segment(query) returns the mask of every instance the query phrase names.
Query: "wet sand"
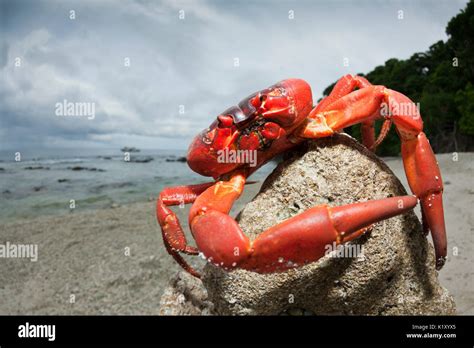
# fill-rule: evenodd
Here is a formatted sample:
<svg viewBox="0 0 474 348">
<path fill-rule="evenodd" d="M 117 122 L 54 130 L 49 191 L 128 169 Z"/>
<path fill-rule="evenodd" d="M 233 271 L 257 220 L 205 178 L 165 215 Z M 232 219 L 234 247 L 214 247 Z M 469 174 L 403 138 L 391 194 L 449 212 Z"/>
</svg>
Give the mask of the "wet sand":
<svg viewBox="0 0 474 348">
<path fill-rule="evenodd" d="M 90 212 L 81 212 L 79 207 L 72 213 L 60 216 L 44 216 L 0 225 L 0 243 L 38 244 L 38 262 L 33 262 L 28 259 L 10 258 L 0 258 L 0 314 L 157 314 L 160 297 L 169 280 L 180 268 L 165 251 L 154 215 L 154 202 L 144 202 Z M 474 153 L 459 153 L 457 161 L 453 161 L 453 154 L 437 155 L 445 184 L 445 209 L 448 232 L 448 261 L 440 273 L 440 282 L 455 297 L 458 314 L 474 314 L 474 263 L 474 225 Z M 243 196 L 233 209 L 234 216 L 258 191 L 260 184 L 248 185 Z M 386 162 L 407 187 L 401 160 L 388 158 Z M 185 226 L 189 205 L 182 209 L 175 207 L 178 215 Z M 189 262 L 199 268 L 203 261 L 196 257 L 188 257 Z"/>
</svg>

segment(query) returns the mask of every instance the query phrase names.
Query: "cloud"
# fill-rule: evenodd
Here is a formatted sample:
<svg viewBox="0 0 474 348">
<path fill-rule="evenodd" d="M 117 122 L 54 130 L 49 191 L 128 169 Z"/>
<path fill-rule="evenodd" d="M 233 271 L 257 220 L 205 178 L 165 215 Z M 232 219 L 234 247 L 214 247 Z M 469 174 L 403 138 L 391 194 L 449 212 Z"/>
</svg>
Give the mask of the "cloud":
<svg viewBox="0 0 474 348">
<path fill-rule="evenodd" d="M 411 2 L 407 1 L 382 2 L 368 1 L 355 2 L 341 1 L 254 1 L 227 2 L 221 1 L 90 1 L 7 1 L 2 2 L 2 36 L 0 64 L 2 82 L 0 86 L 0 147 L 7 148 L 27 146 L 120 146 L 126 143 L 137 146 L 163 148 L 185 148 L 193 135 L 208 125 L 217 114 L 247 95 L 287 77 L 302 77 L 312 85 L 315 101 L 319 98 L 323 89 L 343 74 L 369 71 L 391 57 L 406 58 L 416 52 L 425 50 L 435 41 L 446 38 L 444 30 L 448 20 L 465 6 L 466 1 Z M 54 112 L 54 105 L 65 100 L 76 102 L 93 102 L 96 106 L 95 120 L 57 117 Z M 69 19 L 71 9 L 75 11 L 76 19 Z M 343 66 L 343 58 L 349 59 L 349 67 Z M 289 11 L 293 11 L 295 19 L 288 19 Z M 401 10 L 404 16 L 402 20 L 396 18 Z M 178 18 L 184 10 L 185 20 Z M 241 65 L 233 66 L 237 57 Z M 178 113 L 182 104 L 185 114 Z M 20 58 L 22 66 L 15 66 Z M 130 66 L 124 64 L 128 58 Z"/>
</svg>

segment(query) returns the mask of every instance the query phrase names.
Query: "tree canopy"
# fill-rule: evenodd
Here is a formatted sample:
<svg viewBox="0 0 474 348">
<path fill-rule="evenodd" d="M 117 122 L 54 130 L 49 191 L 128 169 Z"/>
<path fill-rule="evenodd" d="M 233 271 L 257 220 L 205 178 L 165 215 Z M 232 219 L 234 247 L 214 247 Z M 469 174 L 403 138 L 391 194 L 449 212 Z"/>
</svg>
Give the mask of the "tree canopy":
<svg viewBox="0 0 474 348">
<path fill-rule="evenodd" d="M 413 54 L 409 59 L 403 60 L 393 58 L 386 61 L 384 65 L 378 66 L 366 74 L 358 74 L 365 77 L 373 84 L 383 85 L 407 95 L 410 99 L 419 104 L 421 113 L 424 123 L 424 130 L 435 152 L 474 151 L 474 51 L 473 47 L 474 29 L 474 0 L 471 0 L 463 10 L 449 21 L 446 30 L 448 41 L 439 41 L 430 46 L 429 51 Z M 395 132 L 390 132 L 377 151 L 380 155 L 398 155 L 400 151 L 400 141 Z M 360 138 L 360 129 L 359 124 L 346 129 L 348 133 Z M 335 83 L 324 90 L 324 95 L 328 95 L 332 89 Z M 376 122 L 376 131 L 380 129 L 381 121 Z"/>
</svg>

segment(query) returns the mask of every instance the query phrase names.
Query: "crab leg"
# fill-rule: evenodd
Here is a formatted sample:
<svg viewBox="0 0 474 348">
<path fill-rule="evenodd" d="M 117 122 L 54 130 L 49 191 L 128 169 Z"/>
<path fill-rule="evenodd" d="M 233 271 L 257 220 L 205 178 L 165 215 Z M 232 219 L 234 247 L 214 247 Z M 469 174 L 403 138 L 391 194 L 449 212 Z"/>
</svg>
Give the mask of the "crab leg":
<svg viewBox="0 0 474 348">
<path fill-rule="evenodd" d="M 326 109 L 327 105 L 328 105 L 352 92 L 357 88 L 362 88 L 372 86 L 372 85 L 368 80 L 361 76 L 348 74 L 341 78 L 337 81 L 329 95 L 319 102 L 315 109 L 316 113 Z"/>
<path fill-rule="evenodd" d="M 428 140 L 423 132 L 423 122 L 416 106 L 409 98 L 398 92 L 388 89 L 383 86 L 369 86 L 358 90 L 336 100 L 319 109 L 318 113 L 312 112 L 310 116 L 318 126 L 301 132 L 301 136 L 312 137 L 322 137 L 354 124 L 369 121 L 381 114 L 390 122 L 394 123 L 402 143 L 402 157 L 409 185 L 413 193 L 420 199 L 425 231 L 430 228 L 435 249 L 437 270 L 441 268 L 444 264 L 447 252 L 447 246 L 442 199 L 443 186 L 440 171 L 434 154 Z M 381 112 L 382 107 L 387 110 Z M 385 129 L 385 133 L 389 130 Z"/>
<path fill-rule="evenodd" d="M 156 211 L 157 219 L 162 231 L 163 242 L 169 254 L 187 271 L 196 277 L 200 277 L 199 273 L 190 266 L 187 263 L 179 253 L 180 252 L 190 255 L 197 255 L 199 250 L 187 244 L 186 238 L 183 230 L 175 214 L 168 206 L 183 204 L 193 203 L 198 196 L 215 182 L 209 183 L 165 188 L 160 194 L 157 200 Z"/>
<path fill-rule="evenodd" d="M 220 181 L 202 193 L 196 200 L 190 212 L 190 224 L 193 235 L 199 249 L 209 261 L 226 269 L 242 268 L 262 273 L 281 271 L 315 261 L 324 256 L 328 245 L 344 243 L 360 236 L 371 224 L 405 212 L 413 208 L 417 203 L 417 199 L 412 196 L 395 197 L 379 200 L 356 203 L 338 207 L 317 206 L 266 230 L 252 241 L 245 235 L 236 221 L 228 215 L 233 203 L 241 195 L 245 181 L 245 174 L 236 172 L 226 181 Z"/>
<path fill-rule="evenodd" d="M 352 92 L 357 88 L 360 89 L 366 87 L 373 86 L 370 82 L 362 76 L 347 74 L 338 80 L 328 96 L 319 103 L 313 111 L 313 114 L 317 114 L 326 107 L 326 106 Z M 370 119 L 361 123 L 361 127 L 362 143 L 368 148 L 374 150 L 378 144 L 376 144 L 375 136 L 374 119 Z M 379 143 L 382 139 L 380 136 L 378 140 Z"/>
</svg>

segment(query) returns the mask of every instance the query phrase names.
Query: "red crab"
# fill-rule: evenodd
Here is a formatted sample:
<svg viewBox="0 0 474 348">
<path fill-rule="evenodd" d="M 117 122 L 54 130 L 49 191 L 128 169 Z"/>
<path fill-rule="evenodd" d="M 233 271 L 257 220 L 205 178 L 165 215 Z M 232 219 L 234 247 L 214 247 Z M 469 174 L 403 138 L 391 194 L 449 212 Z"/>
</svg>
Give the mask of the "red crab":
<svg viewBox="0 0 474 348">
<path fill-rule="evenodd" d="M 222 113 L 209 127 L 196 136 L 189 148 L 187 161 L 192 170 L 202 175 L 212 177 L 215 182 L 166 188 L 158 196 L 156 212 L 167 250 L 184 269 L 199 278 L 199 273 L 187 264 L 179 253 L 194 255 L 202 253 L 207 260 L 227 270 L 239 268 L 262 273 L 277 272 L 316 261 L 325 254 L 325 246 L 334 242 L 341 244 L 361 236 L 372 223 L 409 211 L 420 199 L 425 234 L 431 230 L 436 256 L 436 266 L 439 270 L 445 262 L 447 246 L 442 198 L 443 186 L 439 167 L 423 128 L 423 123 L 416 105 L 403 94 L 379 85 L 373 85 L 361 76 L 346 75 L 338 81 L 330 94 L 314 108 L 310 86 L 302 79 L 287 79 L 248 97 Z M 351 204 L 337 207 L 317 206 L 269 228 L 252 241 L 245 235 L 235 220 L 228 215 L 235 200 L 241 195 L 247 178 L 262 165 L 283 151 L 288 151 L 305 140 L 329 136 L 357 123 L 362 123 L 362 143 L 373 150 L 385 137 L 393 121 L 401 139 L 403 163 L 413 196 L 395 197 Z M 176 216 L 167 206 L 194 202 L 189 215 L 189 224 L 198 248 L 187 244 L 185 235 Z M 253 151 L 258 156 L 255 167 L 245 163 L 223 163 L 219 158 L 223 151 L 239 151 Z M 375 141 L 374 121 L 379 118 L 385 118 L 380 134 Z"/>
</svg>

